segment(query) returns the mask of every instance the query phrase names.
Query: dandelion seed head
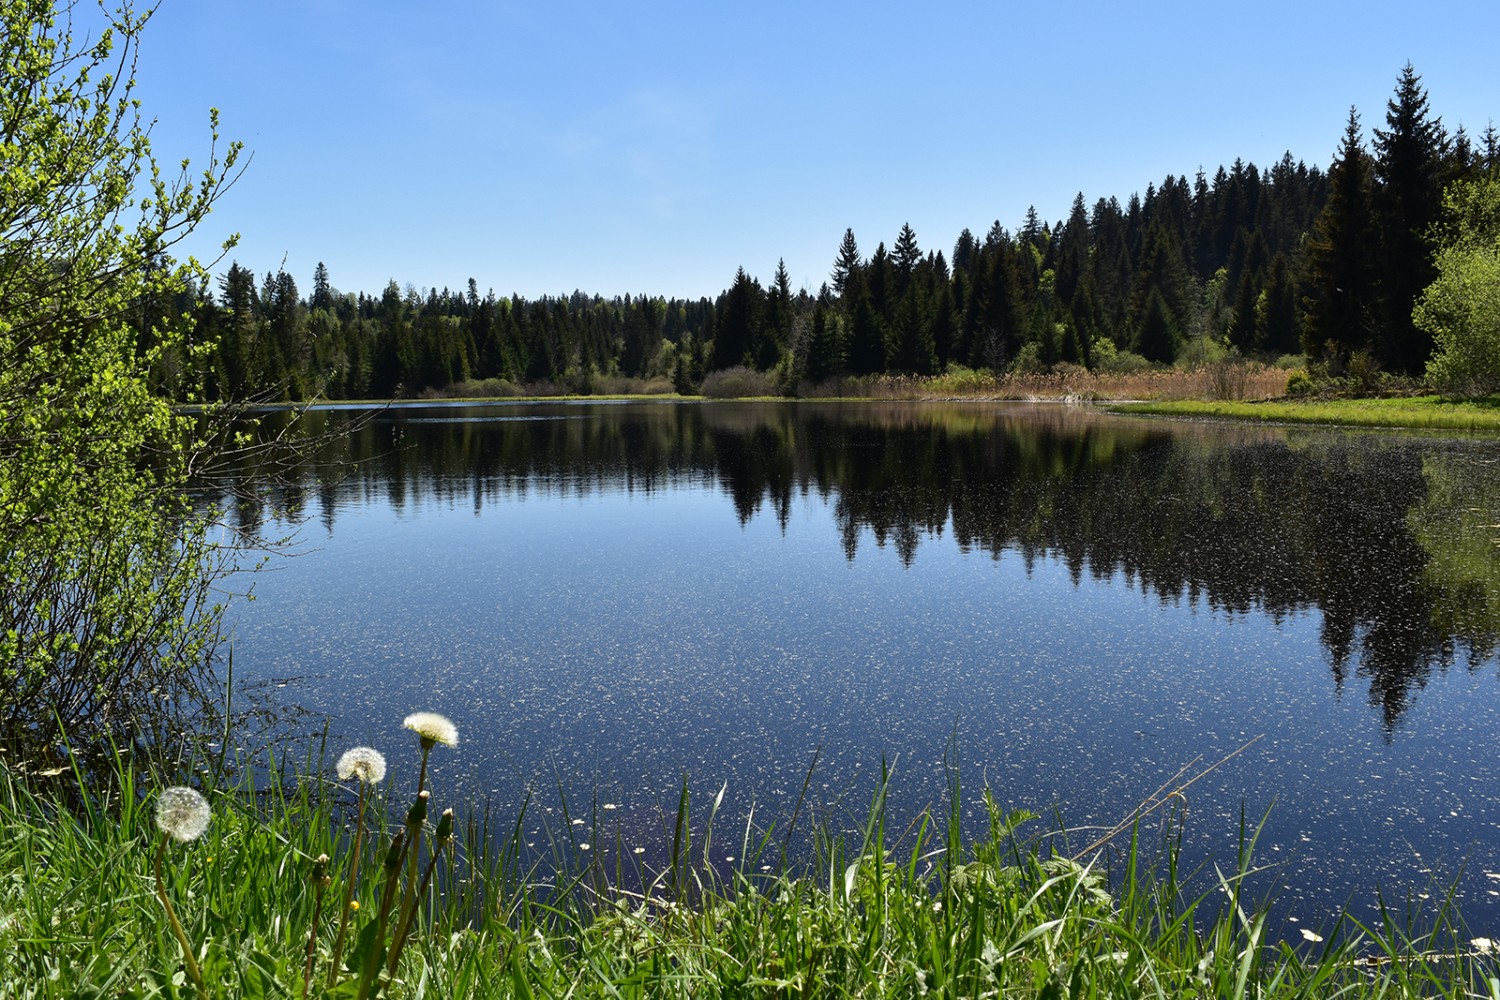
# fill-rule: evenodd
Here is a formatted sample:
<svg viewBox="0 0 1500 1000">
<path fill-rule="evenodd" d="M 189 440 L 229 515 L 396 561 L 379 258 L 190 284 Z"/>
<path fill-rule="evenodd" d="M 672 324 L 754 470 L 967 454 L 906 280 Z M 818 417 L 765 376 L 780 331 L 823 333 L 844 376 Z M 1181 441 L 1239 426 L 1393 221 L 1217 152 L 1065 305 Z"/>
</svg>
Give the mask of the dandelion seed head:
<svg viewBox="0 0 1500 1000">
<path fill-rule="evenodd" d="M 355 778 L 366 784 L 376 784 L 384 779 L 386 772 L 386 760 L 381 753 L 369 747 L 355 747 L 344 752 L 337 762 L 336 771 L 340 780 Z"/>
<path fill-rule="evenodd" d="M 162 832 L 180 842 L 188 842 L 198 839 L 206 830 L 211 816 L 210 807 L 202 795 L 194 789 L 184 786 L 171 786 L 162 790 L 158 798 L 155 815 L 155 823 Z"/>
<path fill-rule="evenodd" d="M 441 743 L 450 747 L 455 747 L 458 739 L 456 726 L 446 717 L 440 714 L 431 712 L 417 712 L 406 717 L 403 724 L 407 728 L 417 733 L 425 744 Z"/>
</svg>

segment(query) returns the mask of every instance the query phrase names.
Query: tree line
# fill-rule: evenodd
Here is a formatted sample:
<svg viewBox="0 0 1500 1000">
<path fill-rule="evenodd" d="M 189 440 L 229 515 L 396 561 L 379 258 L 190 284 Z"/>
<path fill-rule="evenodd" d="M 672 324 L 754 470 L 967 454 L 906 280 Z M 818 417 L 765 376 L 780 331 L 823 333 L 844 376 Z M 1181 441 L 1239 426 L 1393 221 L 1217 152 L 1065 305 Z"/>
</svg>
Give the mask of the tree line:
<svg viewBox="0 0 1500 1000">
<path fill-rule="evenodd" d="M 868 255 L 848 229 L 835 253 L 829 278 L 817 291 L 793 290 L 783 261 L 767 285 L 740 267 L 728 288 L 713 299 L 584 295 L 502 298 L 470 279 L 465 289 L 420 291 L 392 280 L 379 295 L 338 293 L 320 262 L 306 297 L 286 270 L 258 276 L 235 262 L 212 289 L 200 286 L 187 303 L 197 342 L 218 345 L 199 370 L 210 397 L 383 398 L 407 396 L 489 381 L 589 392 L 603 375 L 666 382 L 690 393 L 713 371 L 742 367 L 773 374 L 775 386 L 789 392 L 844 376 L 939 373 L 956 365 L 999 372 L 1047 370 L 1064 363 L 1106 370 L 1235 355 L 1269 360 L 1293 354 L 1334 375 L 1351 365 L 1419 377 L 1434 354 L 1436 322 L 1414 323 L 1413 307 L 1437 276 L 1441 248 L 1431 239 L 1442 216 L 1444 190 L 1496 175 L 1500 139 L 1491 125 L 1477 142 L 1433 116 L 1419 77 L 1408 64 L 1367 149 L 1357 111 L 1352 108 L 1334 161 L 1326 171 L 1286 156 L 1266 169 L 1239 160 L 1208 175 L 1170 175 L 1128 199 L 1075 197 L 1066 218 L 1048 223 L 1032 208 L 1014 232 L 994 221 L 980 237 L 965 228 L 949 251 L 923 249 L 909 224 Z"/>
</svg>

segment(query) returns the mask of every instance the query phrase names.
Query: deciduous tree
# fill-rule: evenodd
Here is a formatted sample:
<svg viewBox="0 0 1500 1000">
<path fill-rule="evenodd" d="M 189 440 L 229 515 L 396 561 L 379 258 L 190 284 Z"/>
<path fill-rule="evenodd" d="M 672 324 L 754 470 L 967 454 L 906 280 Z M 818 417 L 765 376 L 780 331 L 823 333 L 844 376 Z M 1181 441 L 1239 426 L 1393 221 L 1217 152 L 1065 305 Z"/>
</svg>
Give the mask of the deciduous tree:
<svg viewBox="0 0 1500 1000">
<path fill-rule="evenodd" d="M 201 346 L 188 342 L 180 315 L 142 303 L 170 303 L 205 281 L 201 267 L 171 261 L 172 249 L 200 223 L 234 176 L 238 145 L 210 155 L 206 171 L 159 169 L 134 91 L 132 70 L 138 41 L 149 17 L 125 5 L 103 14 L 89 43 L 74 36 L 86 12 L 36 0 L 0 4 L 0 436 L 0 734 L 19 742 L 45 738 L 59 724 L 75 734 L 106 715 L 123 722 L 127 703 L 202 667 L 218 640 L 219 610 L 208 588 L 221 566 L 205 515 L 190 507 L 180 487 L 211 450 L 149 375 L 155 362 L 175 353 L 191 371 L 203 360 Z M 190 382 L 176 386 L 188 400 L 198 395 Z"/>
</svg>

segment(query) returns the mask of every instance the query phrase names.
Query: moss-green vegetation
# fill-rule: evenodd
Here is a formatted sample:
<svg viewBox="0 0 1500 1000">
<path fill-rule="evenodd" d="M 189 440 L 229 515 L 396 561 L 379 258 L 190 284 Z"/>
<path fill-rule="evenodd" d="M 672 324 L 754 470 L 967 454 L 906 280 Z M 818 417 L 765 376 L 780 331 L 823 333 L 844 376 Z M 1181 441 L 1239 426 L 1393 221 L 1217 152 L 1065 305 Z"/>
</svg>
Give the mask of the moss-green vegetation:
<svg viewBox="0 0 1500 1000">
<path fill-rule="evenodd" d="M 208 788 L 212 819 L 202 836 L 167 841 L 157 787 L 139 787 L 127 772 L 104 794 L 75 777 L 58 793 L 40 793 L 0 770 L 0 979 L 7 997 L 181 996 L 196 987 L 195 966 L 212 996 L 638 997 L 1468 996 L 1496 994 L 1497 963 L 1487 939 L 1468 939 L 1441 909 L 1366 929 L 1347 918 L 1283 941 L 1258 891 L 1248 830 L 1235 868 L 1187 873 L 1174 845 L 1179 822 L 1170 793 L 1148 804 L 1144 819 L 1081 851 L 1025 813 L 1004 814 L 988 796 L 989 832 L 966 843 L 954 818 L 934 813 L 900 832 L 885 829 L 881 786 L 862 832 L 848 838 L 818 835 L 817 861 L 800 869 L 777 859 L 783 831 L 715 830 L 716 802 L 694 811 L 685 792 L 663 834 L 664 862 L 652 871 L 624 852 L 608 861 L 608 830 L 563 818 L 541 860 L 524 861 L 518 815 L 460 821 L 454 852 L 436 815 L 443 790 L 431 788 L 433 809 L 395 824 L 413 785 L 409 758 L 390 781 L 339 763 L 340 778 L 407 792 L 371 796 L 374 822 L 355 873 L 353 818 L 329 774 L 287 783 Z M 153 857 L 166 857 L 159 891 L 153 892 Z M 402 859 L 419 862 L 415 882 Z"/>
<path fill-rule="evenodd" d="M 1110 409 L 1124 413 L 1217 418 L 1311 424 L 1453 430 L 1500 431 L 1500 397 L 1456 401 L 1434 396 L 1399 398 L 1341 399 L 1309 401 L 1280 400 L 1250 401 L 1172 400 L 1111 404 Z"/>
</svg>

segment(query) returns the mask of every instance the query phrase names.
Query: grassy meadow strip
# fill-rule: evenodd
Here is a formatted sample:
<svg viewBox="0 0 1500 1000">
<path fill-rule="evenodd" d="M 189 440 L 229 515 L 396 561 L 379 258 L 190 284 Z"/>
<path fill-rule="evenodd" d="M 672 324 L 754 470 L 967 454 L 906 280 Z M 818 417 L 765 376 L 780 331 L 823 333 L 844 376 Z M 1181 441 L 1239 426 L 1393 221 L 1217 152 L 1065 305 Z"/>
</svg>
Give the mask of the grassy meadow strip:
<svg viewBox="0 0 1500 1000">
<path fill-rule="evenodd" d="M 1117 412 L 1275 422 L 1375 427 L 1401 427 L 1414 429 L 1492 431 L 1500 430 L 1500 400 L 1451 401 L 1435 396 L 1397 398 L 1237 401 L 1175 400 L 1114 404 L 1109 408 Z"/>
<path fill-rule="evenodd" d="M 989 831 L 965 846 L 956 813 L 927 815 L 899 833 L 885 829 L 884 774 L 862 833 L 845 839 L 815 826 L 816 861 L 795 869 L 776 859 L 786 830 L 714 829 L 721 796 L 695 814 L 684 785 L 661 872 L 600 860 L 609 831 L 561 820 L 544 858 L 525 860 L 521 846 L 523 803 L 515 817 L 439 815 L 442 793 L 408 771 L 387 783 L 383 755 L 355 747 L 327 774 L 314 757 L 301 781 L 281 781 L 274 766 L 257 786 L 204 787 L 205 817 L 195 793 L 120 773 L 115 788 L 93 791 L 79 774 L 74 786 L 42 794 L 0 769 L 0 994 L 8 998 L 129 997 L 937 997 L 1500 997 L 1500 966 L 1488 940 L 1466 938 L 1454 913 L 1428 912 L 1423 932 L 1389 914 L 1379 930 L 1346 918 L 1289 943 L 1272 938 L 1267 903 L 1253 894 L 1255 828 L 1245 827 L 1234 871 L 1215 870 L 1203 895 L 1186 893 L 1176 794 L 1160 795 L 1158 812 L 1086 854 L 1070 855 L 1056 832 L 1028 833 L 1038 820 L 1025 812 L 1005 813 L 986 792 Z M 446 719 L 422 712 L 408 719 L 422 755 L 457 738 Z M 735 865 L 712 864 L 729 843 L 737 851 Z"/>
</svg>

